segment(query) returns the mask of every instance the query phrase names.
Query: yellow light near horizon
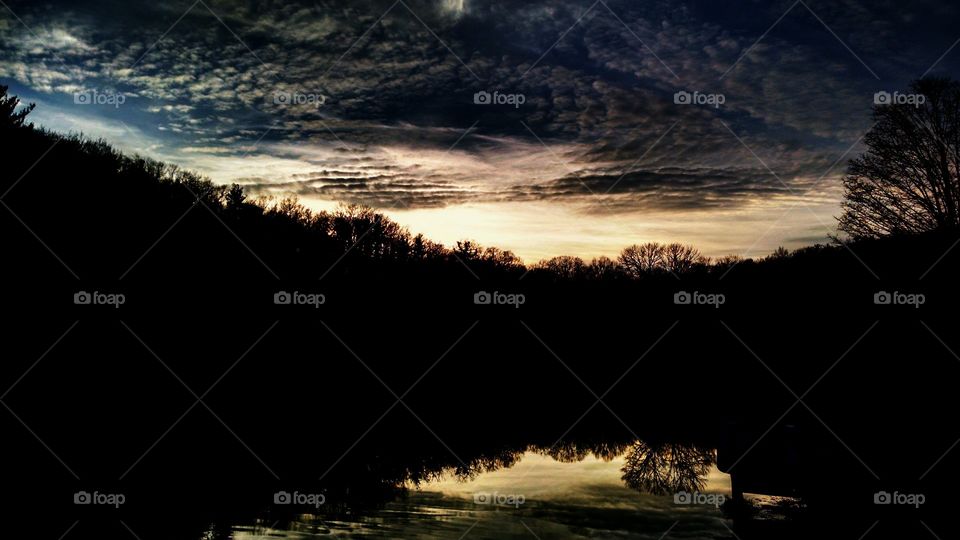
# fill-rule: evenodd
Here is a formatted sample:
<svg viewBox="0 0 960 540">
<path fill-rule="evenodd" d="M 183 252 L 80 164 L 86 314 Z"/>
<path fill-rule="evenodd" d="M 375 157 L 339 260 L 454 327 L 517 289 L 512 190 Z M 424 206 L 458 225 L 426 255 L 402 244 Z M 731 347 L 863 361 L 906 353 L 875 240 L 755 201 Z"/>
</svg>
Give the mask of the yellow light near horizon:
<svg viewBox="0 0 960 540">
<path fill-rule="evenodd" d="M 692 244 L 708 256 L 715 257 L 731 254 L 753 257 L 765 255 L 782 245 L 791 249 L 821 241 L 834 231 L 828 228 L 837 210 L 837 204 L 826 203 L 814 208 L 816 219 L 809 210 L 796 208 L 788 212 L 789 205 L 754 204 L 730 210 L 651 211 L 640 213 L 611 215 L 586 213 L 582 205 L 539 202 L 535 203 L 510 203 L 470 204 L 436 209 L 390 210 L 385 212 L 398 222 L 434 240 L 451 247 L 457 240 L 472 239 L 485 246 L 494 246 L 512 251 L 529 263 L 561 255 L 577 256 L 587 260 L 600 256 L 616 257 L 624 247 L 635 243 L 654 242 L 678 242 Z"/>
</svg>

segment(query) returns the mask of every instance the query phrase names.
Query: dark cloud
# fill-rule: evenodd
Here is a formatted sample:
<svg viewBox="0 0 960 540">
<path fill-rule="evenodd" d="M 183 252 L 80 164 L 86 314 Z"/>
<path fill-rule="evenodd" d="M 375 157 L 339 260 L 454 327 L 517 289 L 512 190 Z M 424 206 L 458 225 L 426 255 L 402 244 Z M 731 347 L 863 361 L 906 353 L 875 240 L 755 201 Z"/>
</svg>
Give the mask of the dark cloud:
<svg viewBox="0 0 960 540">
<path fill-rule="evenodd" d="M 865 131 L 874 91 L 899 88 L 928 69 L 952 43 L 958 8 L 931 2 L 748 2 L 736 9 L 707 0 L 597 3 L 566 1 L 335 1 L 223 0 L 197 5 L 171 28 L 191 3 L 10 1 L 30 31 L 13 18 L 2 19 L 2 76 L 66 109 L 74 92 L 90 90 L 125 93 L 129 100 L 122 111 L 103 111 L 160 140 L 167 153 L 235 157 L 264 154 L 328 169 L 319 173 L 291 172 L 249 183 L 256 189 L 391 206 L 432 207 L 483 201 L 563 200 L 592 202 L 595 192 L 613 197 L 605 207 L 624 211 L 726 207 L 761 197 L 789 196 L 808 187 Z M 553 160 L 551 177 L 495 176 L 521 166 L 525 153 Z M 675 91 L 724 95 L 720 108 L 674 104 Z M 476 92 L 523 95 L 522 106 L 474 104 Z M 496 163 L 497 171 L 458 170 L 457 159 Z M 948 56 L 933 68 L 934 73 L 952 72 L 959 60 Z M 411 164 L 410 154 L 435 157 Z M 774 29 L 769 27 L 793 6 Z M 327 149 L 322 156 L 307 148 Z"/>
</svg>

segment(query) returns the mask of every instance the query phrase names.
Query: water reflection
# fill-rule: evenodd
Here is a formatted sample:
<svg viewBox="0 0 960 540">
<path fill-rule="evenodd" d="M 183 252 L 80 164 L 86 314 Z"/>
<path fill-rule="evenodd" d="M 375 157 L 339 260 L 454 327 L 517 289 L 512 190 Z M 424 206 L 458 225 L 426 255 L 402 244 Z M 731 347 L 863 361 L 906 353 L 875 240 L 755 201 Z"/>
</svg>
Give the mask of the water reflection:
<svg viewBox="0 0 960 540">
<path fill-rule="evenodd" d="M 450 475 L 427 483 L 408 485 L 413 489 L 465 496 L 478 491 L 500 490 L 503 494 L 511 490 L 529 495 L 536 501 L 557 496 L 567 499 L 579 497 L 598 486 L 617 489 L 622 497 L 633 500 L 637 492 L 647 495 L 671 496 L 679 491 L 692 491 L 730 493 L 729 475 L 722 473 L 715 467 L 715 451 L 675 443 L 654 445 L 639 441 L 632 444 L 623 444 L 598 448 L 590 448 L 569 444 L 550 450 L 533 447 L 514 455 L 515 466 L 508 468 L 490 467 L 467 478 Z"/>
<path fill-rule="evenodd" d="M 699 492 L 704 490 L 706 476 L 716 464 L 716 451 L 673 443 L 665 443 L 653 445 L 638 440 L 628 452 L 623 470 L 623 480 L 629 486 L 641 492 L 662 495 L 683 492 Z"/>
<path fill-rule="evenodd" d="M 471 460 L 468 467 L 449 467 L 441 471 L 427 466 L 412 472 L 402 487 L 406 493 L 375 509 L 353 512 L 302 514 L 283 518 L 267 517 L 251 523 L 235 523 L 225 538 L 212 529 L 205 538 L 263 539 L 332 536 L 383 538 L 594 538 L 598 537 L 659 538 L 667 531 L 688 538 L 732 538 L 720 508 L 707 505 L 679 505 L 674 502 L 674 491 L 703 491 L 729 494 L 729 477 L 716 469 L 713 451 L 680 444 L 650 444 L 638 441 L 631 443 L 577 445 L 569 442 L 552 448 L 532 447 Z"/>
</svg>

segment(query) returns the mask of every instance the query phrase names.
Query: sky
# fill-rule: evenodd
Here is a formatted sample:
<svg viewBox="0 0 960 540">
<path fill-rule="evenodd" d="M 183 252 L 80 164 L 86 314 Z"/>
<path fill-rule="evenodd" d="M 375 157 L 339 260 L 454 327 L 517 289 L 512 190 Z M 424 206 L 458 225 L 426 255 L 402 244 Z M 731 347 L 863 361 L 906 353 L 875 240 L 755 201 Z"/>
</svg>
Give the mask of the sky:
<svg viewBox="0 0 960 540">
<path fill-rule="evenodd" d="M 626 245 L 651 241 L 691 243 L 708 255 L 762 256 L 782 245 L 790 249 L 825 241 L 835 233 L 846 161 L 860 153 L 877 91 L 908 93 L 909 82 L 924 75 L 953 76 L 960 68 L 960 6 L 951 3 L 878 0 L 727 1 L 723 0 L 394 0 L 312 1 L 247 0 L 117 1 L 4 0 L 0 10 L 0 82 L 37 108 L 30 116 L 37 125 L 103 138 L 120 148 L 195 170 L 218 183 L 239 183 L 256 196 L 296 196 L 309 208 L 330 209 L 343 202 L 375 206 L 412 231 L 449 245 L 463 238 L 512 250 L 528 263 L 558 255 L 614 256 Z"/>
</svg>

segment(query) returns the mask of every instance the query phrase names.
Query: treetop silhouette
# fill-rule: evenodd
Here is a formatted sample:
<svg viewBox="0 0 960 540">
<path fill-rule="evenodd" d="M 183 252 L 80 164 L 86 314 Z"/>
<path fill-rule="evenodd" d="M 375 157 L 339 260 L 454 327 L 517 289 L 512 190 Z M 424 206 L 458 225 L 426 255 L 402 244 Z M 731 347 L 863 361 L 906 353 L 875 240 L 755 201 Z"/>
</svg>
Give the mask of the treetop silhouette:
<svg viewBox="0 0 960 540">
<path fill-rule="evenodd" d="M 946 78 L 931 77 L 915 81 L 911 86 L 912 92 L 925 98 L 914 103 L 877 104 L 874 109 L 875 124 L 863 139 L 868 151 L 850 162 L 847 176 L 843 182 L 845 193 L 838 229 L 856 239 L 939 230 L 957 230 L 960 225 L 960 83 Z"/>
</svg>

